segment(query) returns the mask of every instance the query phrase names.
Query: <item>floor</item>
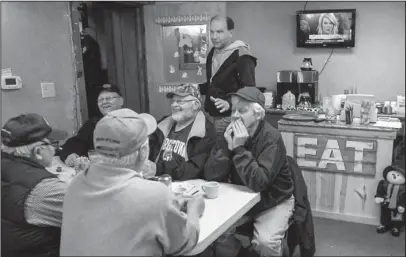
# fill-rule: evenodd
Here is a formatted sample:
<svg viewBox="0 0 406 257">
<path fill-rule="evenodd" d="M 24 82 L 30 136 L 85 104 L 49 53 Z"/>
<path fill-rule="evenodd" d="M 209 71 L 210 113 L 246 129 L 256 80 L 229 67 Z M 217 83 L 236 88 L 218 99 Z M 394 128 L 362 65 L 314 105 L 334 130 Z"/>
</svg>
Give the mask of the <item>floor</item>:
<svg viewBox="0 0 406 257">
<path fill-rule="evenodd" d="M 400 237 L 394 237 L 388 232 L 385 234 L 380 234 L 376 233 L 376 227 L 368 225 L 353 223 L 325 219 L 314 217 L 314 222 L 316 242 L 316 252 L 315 256 L 405 256 L 405 231 L 403 228 Z M 296 251 L 294 256 L 298 256 Z"/>
</svg>

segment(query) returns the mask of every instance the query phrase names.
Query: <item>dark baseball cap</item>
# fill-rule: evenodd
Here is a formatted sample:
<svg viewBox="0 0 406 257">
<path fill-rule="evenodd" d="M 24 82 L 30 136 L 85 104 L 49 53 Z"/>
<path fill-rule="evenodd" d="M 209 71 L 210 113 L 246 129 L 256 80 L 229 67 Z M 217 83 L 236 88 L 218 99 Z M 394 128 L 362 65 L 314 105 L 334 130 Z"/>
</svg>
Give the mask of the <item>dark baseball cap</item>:
<svg viewBox="0 0 406 257">
<path fill-rule="evenodd" d="M 98 95 L 101 95 L 99 94 L 106 91 L 107 92 L 112 92 L 116 93 L 121 96 L 122 96 L 121 92 L 118 86 L 113 84 L 103 84 L 100 89 Z"/>
<path fill-rule="evenodd" d="M 246 87 L 239 89 L 237 92 L 228 94 L 228 96 L 235 95 L 240 97 L 246 100 L 251 102 L 255 102 L 259 104 L 264 108 L 265 108 L 265 97 L 264 95 L 258 88 L 254 87 Z"/>
<path fill-rule="evenodd" d="M 13 147 L 17 147 L 31 144 L 36 142 L 43 141 L 46 137 L 51 141 L 57 141 L 65 139 L 68 135 L 66 131 L 52 129 L 48 122 L 41 116 L 37 114 L 31 113 L 23 114 L 12 118 L 8 120 L 1 130 L 1 139 L 2 143 L 6 146 Z"/>
<path fill-rule="evenodd" d="M 182 84 L 176 87 L 174 91 L 172 92 L 167 93 L 167 98 L 171 98 L 175 95 L 182 96 L 187 96 L 189 95 L 194 97 L 201 101 L 201 95 L 199 90 L 198 87 L 192 84 L 188 83 L 189 84 Z"/>
</svg>

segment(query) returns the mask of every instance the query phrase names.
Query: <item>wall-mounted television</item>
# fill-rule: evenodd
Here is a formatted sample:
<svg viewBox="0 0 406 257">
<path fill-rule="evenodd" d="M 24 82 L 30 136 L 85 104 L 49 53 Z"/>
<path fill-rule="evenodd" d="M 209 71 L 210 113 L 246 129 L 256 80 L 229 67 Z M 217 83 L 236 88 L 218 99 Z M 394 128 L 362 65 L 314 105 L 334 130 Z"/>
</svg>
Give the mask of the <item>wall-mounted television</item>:
<svg viewBox="0 0 406 257">
<path fill-rule="evenodd" d="M 297 11 L 296 19 L 297 21 L 297 47 L 325 47 L 329 48 L 338 47 L 355 47 L 355 33 L 356 9 L 333 9 L 325 10 L 313 10 Z"/>
</svg>

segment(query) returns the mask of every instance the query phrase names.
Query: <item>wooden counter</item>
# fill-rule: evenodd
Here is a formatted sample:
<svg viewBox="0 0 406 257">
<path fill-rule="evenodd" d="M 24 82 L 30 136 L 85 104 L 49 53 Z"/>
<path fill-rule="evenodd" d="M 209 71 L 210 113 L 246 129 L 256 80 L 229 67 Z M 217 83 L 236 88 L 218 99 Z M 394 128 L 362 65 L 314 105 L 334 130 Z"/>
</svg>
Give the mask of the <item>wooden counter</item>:
<svg viewBox="0 0 406 257">
<path fill-rule="evenodd" d="M 391 164 L 392 159 L 393 143 L 397 133 L 397 129 L 375 127 L 366 125 L 355 126 L 342 123 L 314 122 L 303 122 L 280 120 L 278 124 L 278 128 L 282 135 L 287 150 L 287 154 L 295 158 L 303 173 L 308 189 L 308 193 L 314 216 L 375 225 L 379 225 L 380 210 L 379 205 L 375 203 L 374 197 L 378 183 L 382 178 L 382 172 L 385 167 Z"/>
</svg>

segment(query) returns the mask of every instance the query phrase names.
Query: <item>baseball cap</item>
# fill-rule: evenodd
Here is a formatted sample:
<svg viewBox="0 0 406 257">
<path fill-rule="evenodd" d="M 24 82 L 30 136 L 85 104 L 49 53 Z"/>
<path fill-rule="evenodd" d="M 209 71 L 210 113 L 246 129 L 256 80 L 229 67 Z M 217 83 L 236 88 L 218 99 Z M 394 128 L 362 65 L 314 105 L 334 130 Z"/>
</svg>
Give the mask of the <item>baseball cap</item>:
<svg viewBox="0 0 406 257">
<path fill-rule="evenodd" d="M 174 91 L 172 92 L 167 93 L 167 98 L 171 98 L 175 95 L 182 96 L 187 96 L 189 95 L 194 97 L 201 101 L 201 95 L 199 89 L 195 85 L 188 83 L 186 84 L 182 84 L 176 87 Z"/>
<path fill-rule="evenodd" d="M 229 96 L 234 95 L 238 96 L 246 100 L 251 102 L 255 102 L 259 104 L 264 108 L 265 108 L 265 97 L 263 93 L 257 88 L 255 87 L 246 87 L 239 89 L 237 92 L 228 94 Z"/>
<path fill-rule="evenodd" d="M 8 120 L 1 130 L 1 139 L 2 143 L 6 146 L 13 147 L 17 147 L 31 144 L 37 142 L 42 141 L 46 138 L 51 141 L 57 141 L 65 139 L 68 135 L 66 131 L 59 130 L 50 128 L 51 127 L 44 117 L 37 114 L 31 113 L 27 113 L 12 118 Z"/>
<path fill-rule="evenodd" d="M 103 84 L 100 89 L 98 95 L 100 95 L 100 93 L 105 91 L 108 92 L 114 92 L 121 96 L 122 96 L 121 92 L 118 86 L 117 86 L 113 84 Z"/>
<path fill-rule="evenodd" d="M 123 108 L 107 113 L 96 125 L 94 132 L 94 143 L 95 151 L 100 154 L 111 157 L 120 158 L 129 155 L 140 147 L 148 137 L 151 134 L 157 129 L 157 123 L 154 117 L 149 114 L 143 113 L 139 114 L 132 110 L 127 108 Z"/>
</svg>

